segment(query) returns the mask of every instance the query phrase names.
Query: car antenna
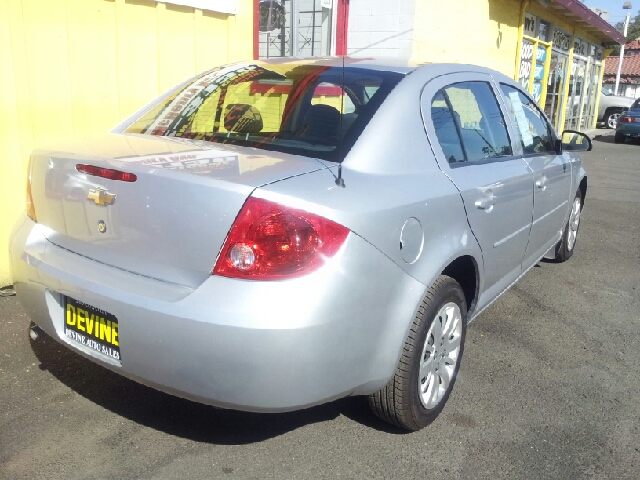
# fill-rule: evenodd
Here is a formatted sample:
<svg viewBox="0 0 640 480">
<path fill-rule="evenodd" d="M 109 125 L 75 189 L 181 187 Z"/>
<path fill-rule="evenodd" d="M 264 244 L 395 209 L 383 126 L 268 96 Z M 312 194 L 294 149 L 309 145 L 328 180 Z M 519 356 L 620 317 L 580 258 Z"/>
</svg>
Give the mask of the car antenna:
<svg viewBox="0 0 640 480">
<path fill-rule="evenodd" d="M 343 141 L 342 143 L 343 133 L 342 129 L 343 125 L 342 121 L 344 106 L 344 77 L 345 61 L 345 57 L 346 56 L 342 55 L 342 83 L 341 87 L 343 95 L 341 101 L 340 129 L 340 133 L 339 154 L 340 162 L 338 166 L 338 175 L 335 181 L 336 185 L 342 188 L 345 188 L 345 183 L 342 177 L 342 149 Z"/>
</svg>

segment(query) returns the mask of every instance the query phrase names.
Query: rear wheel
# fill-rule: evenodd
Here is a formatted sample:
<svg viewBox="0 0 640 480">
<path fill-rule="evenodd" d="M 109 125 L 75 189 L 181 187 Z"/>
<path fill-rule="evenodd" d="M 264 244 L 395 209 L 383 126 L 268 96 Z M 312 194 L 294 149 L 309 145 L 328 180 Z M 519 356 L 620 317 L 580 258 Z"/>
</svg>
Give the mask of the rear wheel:
<svg viewBox="0 0 640 480">
<path fill-rule="evenodd" d="M 621 110 L 609 110 L 606 114 L 606 123 L 608 127 L 612 129 L 616 128 L 617 122 L 619 118 L 621 115 Z"/>
<path fill-rule="evenodd" d="M 573 202 L 572 208 L 560 242 L 556 248 L 556 261 L 563 262 L 569 259 L 573 254 L 575 247 L 580 222 L 580 218 L 582 207 L 582 199 L 579 191 Z"/>
<path fill-rule="evenodd" d="M 620 143 L 624 143 L 626 139 L 625 135 L 624 135 L 620 133 L 616 132 L 614 138 L 614 142 L 619 144 Z"/>
<path fill-rule="evenodd" d="M 460 366 L 466 332 L 467 311 L 465 297 L 462 289 L 456 281 L 447 276 L 440 276 L 429 290 L 414 319 L 394 376 L 384 388 L 369 397 L 369 403 L 374 413 L 384 421 L 412 431 L 419 430 L 433 421 L 442 410 L 453 388 Z"/>
</svg>

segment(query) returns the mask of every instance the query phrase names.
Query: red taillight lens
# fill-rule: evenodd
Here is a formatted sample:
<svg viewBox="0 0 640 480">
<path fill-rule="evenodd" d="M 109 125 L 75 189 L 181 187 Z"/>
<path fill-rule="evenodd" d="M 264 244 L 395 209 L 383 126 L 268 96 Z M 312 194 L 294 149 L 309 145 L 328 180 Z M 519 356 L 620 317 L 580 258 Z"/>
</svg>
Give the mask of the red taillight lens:
<svg viewBox="0 0 640 480">
<path fill-rule="evenodd" d="M 623 117 L 619 120 L 624 123 L 633 123 L 637 121 L 638 120 L 634 117 Z"/>
<path fill-rule="evenodd" d="M 336 254 L 348 236 L 349 229 L 327 219 L 301 210 L 293 209 L 265 200 L 251 197 L 246 202 L 235 221 L 227 238 L 212 273 L 229 277 L 261 280 L 291 278 L 301 276 L 320 268 L 326 260 Z"/>
<path fill-rule="evenodd" d="M 128 182 L 134 182 L 137 180 L 137 176 L 134 174 L 111 169 L 102 168 L 91 165 L 81 164 L 77 164 L 76 167 L 77 171 L 90 175 L 95 176 L 106 178 L 112 180 L 116 180 Z"/>
</svg>

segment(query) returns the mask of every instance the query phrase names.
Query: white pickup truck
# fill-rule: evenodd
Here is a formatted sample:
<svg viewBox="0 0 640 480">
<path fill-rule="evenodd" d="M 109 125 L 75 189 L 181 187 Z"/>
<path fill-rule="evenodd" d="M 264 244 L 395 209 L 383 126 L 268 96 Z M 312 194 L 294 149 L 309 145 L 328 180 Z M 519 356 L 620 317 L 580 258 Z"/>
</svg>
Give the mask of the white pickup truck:
<svg viewBox="0 0 640 480">
<path fill-rule="evenodd" d="M 636 99 L 628 97 L 614 95 L 611 91 L 603 88 L 599 104 L 597 124 L 603 124 L 609 128 L 615 128 L 618 119 L 623 111 L 628 109 Z"/>
</svg>

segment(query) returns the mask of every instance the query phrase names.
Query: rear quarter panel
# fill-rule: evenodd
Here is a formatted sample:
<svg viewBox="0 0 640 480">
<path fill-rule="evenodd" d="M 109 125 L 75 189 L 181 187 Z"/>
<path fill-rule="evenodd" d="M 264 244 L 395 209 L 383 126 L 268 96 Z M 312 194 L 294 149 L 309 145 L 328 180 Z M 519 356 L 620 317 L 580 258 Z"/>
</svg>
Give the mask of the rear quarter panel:
<svg viewBox="0 0 640 480">
<path fill-rule="evenodd" d="M 258 188 L 254 195 L 321 215 L 342 224 L 374 246 L 403 270 L 428 288 L 452 260 L 463 255 L 471 255 L 482 272 L 482 253 L 469 227 L 460 193 L 439 168 L 427 139 L 420 111 L 420 92 L 430 75 L 414 72 L 400 83 L 380 108 L 343 162 L 342 174 L 345 184 L 344 189 L 336 185 L 337 165 L 326 162 L 327 169 Z M 406 260 L 400 247 L 401 234 L 404 223 L 413 217 L 420 223 L 423 239 L 418 258 L 410 262 Z"/>
</svg>

